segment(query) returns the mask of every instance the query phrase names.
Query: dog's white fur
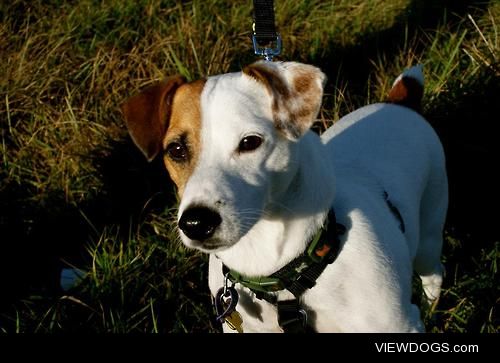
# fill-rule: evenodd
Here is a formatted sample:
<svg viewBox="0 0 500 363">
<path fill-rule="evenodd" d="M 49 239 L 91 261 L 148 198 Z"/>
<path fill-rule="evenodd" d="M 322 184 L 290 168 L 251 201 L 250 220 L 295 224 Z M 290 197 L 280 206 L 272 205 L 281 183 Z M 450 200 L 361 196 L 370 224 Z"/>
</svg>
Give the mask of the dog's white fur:
<svg viewBox="0 0 500 363">
<path fill-rule="evenodd" d="M 421 277 L 427 298 L 432 302 L 439 296 L 442 274 L 440 259 L 443 227 L 447 208 L 447 181 L 443 148 L 435 132 L 417 112 L 402 106 L 386 103 L 374 104 L 358 109 L 337 122 L 320 137 L 307 130 L 314 120 L 318 109 L 298 135 L 285 129 L 278 130 L 273 120 L 289 117 L 307 102 L 321 102 L 324 75 L 317 68 L 293 62 L 260 64 L 282 78 L 290 88 L 297 74 L 306 74 L 314 80 L 309 87 L 320 90 L 314 98 L 290 91 L 291 99 L 276 103 L 276 97 L 258 80 L 242 72 L 210 77 L 205 84 L 201 97 L 201 147 L 197 165 L 186 183 L 179 209 L 179 217 L 193 205 L 205 205 L 220 214 L 222 222 L 210 239 L 203 242 L 192 240 L 180 232 L 182 240 L 186 245 L 210 253 L 209 284 L 213 296 L 223 285 L 222 263 L 244 275 L 263 276 L 272 274 L 304 251 L 308 242 L 321 226 L 329 209 L 333 207 L 340 223 L 347 227 L 347 231 L 341 238 L 341 250 L 335 262 L 327 267 L 313 288 L 302 294 L 301 303 L 308 312 L 310 325 L 318 332 L 419 332 L 424 330 L 418 308 L 411 303 L 413 269 Z M 242 314 L 244 332 L 279 332 L 276 309 L 273 305 L 258 299 L 247 289 L 237 285 L 241 297 L 237 309 Z M 243 137 L 257 134 L 265 141 L 253 152 L 238 153 L 238 146 Z M 388 206 L 386 195 L 401 214 L 406 230 L 402 233 L 398 220 Z M 421 69 L 415 67 L 403 74 L 424 84 Z M 281 291 L 278 298 L 291 297 L 290 293 Z"/>
<path fill-rule="evenodd" d="M 443 227 L 447 206 L 447 182 L 443 149 L 434 131 L 420 115 L 408 108 L 391 104 L 375 104 L 364 107 L 344 117 L 320 137 L 310 131 L 294 142 L 278 133 L 272 123 L 270 99 L 257 82 L 244 74 L 236 73 L 209 78 L 202 96 L 202 149 L 198 164 L 186 187 L 180 207 L 179 217 L 187 206 L 197 203 L 209 206 L 220 212 L 223 222 L 215 237 L 220 245 L 210 256 L 209 284 L 213 295 L 223 284 L 221 263 L 249 276 L 268 275 L 276 271 L 302 252 L 311 237 L 321 225 L 329 208 L 334 207 L 338 220 L 348 228 L 342 239 L 342 248 L 337 260 L 324 271 L 314 287 L 304 294 L 301 301 L 309 312 L 311 325 L 317 332 L 403 332 L 424 330 L 418 308 L 411 303 L 413 268 L 421 276 L 426 294 L 432 300 L 439 296 L 442 272 L 440 260 Z M 281 331 L 277 323 L 275 307 L 255 298 L 247 289 L 239 287 L 241 301 L 238 308 L 243 317 L 243 330 L 262 332 Z M 265 143 L 254 152 L 240 155 L 234 151 L 242 137 L 255 134 L 264 136 Z M 399 210 L 407 229 L 403 234 L 384 197 L 384 191 Z M 287 78 L 294 68 L 286 64 L 276 65 Z M 407 74 L 421 81 L 421 70 L 411 69 Z M 181 233 L 186 245 L 202 248 Z M 323 82 L 320 73 L 316 82 Z"/>
</svg>

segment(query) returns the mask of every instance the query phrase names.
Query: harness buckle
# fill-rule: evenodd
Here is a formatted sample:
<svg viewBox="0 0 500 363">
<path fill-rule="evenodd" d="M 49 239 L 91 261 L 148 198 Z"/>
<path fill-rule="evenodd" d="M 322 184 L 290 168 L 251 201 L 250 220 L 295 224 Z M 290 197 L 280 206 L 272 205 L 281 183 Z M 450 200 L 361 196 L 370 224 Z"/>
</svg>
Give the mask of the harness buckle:
<svg viewBox="0 0 500 363">
<path fill-rule="evenodd" d="M 278 322 L 279 326 L 283 329 L 285 333 L 302 333 L 306 331 L 308 320 L 307 312 L 301 307 L 296 299 L 292 300 L 278 301 L 277 305 L 278 313 Z"/>
<path fill-rule="evenodd" d="M 266 61 L 272 61 L 274 56 L 278 56 L 281 52 L 282 48 L 282 39 L 280 34 L 278 33 L 273 41 L 269 42 L 266 46 L 259 45 L 258 36 L 253 32 L 252 39 L 254 49 L 254 53 L 264 57 Z"/>
</svg>

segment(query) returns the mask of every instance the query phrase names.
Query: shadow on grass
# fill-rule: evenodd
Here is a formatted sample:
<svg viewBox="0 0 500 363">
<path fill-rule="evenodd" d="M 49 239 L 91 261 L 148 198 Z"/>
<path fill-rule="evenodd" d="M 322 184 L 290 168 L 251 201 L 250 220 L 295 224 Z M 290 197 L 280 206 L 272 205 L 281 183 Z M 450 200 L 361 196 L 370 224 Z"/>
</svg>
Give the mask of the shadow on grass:
<svg viewBox="0 0 500 363">
<path fill-rule="evenodd" d="M 30 295 L 60 293 L 59 278 L 60 270 L 64 265 L 63 260 L 79 266 L 89 257 L 83 248 L 91 241 L 96 241 L 105 226 L 116 225 L 126 241 L 130 232 L 135 230 L 145 216 L 152 211 L 159 212 L 167 206 L 172 206 L 176 202 L 172 184 L 159 159 L 149 164 L 127 136 L 126 140 L 110 141 L 106 150 L 97 150 L 93 156 L 94 164 L 102 180 L 103 186 L 97 197 L 88 199 L 77 205 L 67 203 L 62 195 L 50 195 L 44 199 L 43 203 L 33 201 L 32 196 L 37 194 L 29 185 L 11 183 L 3 186 L 0 192 L 0 235 L 3 257 L 0 266 L 0 286 L 2 286 L 2 298 L 0 302 L 0 313 L 18 299 Z"/>
<path fill-rule="evenodd" d="M 500 77 L 485 73 L 477 76 L 473 84 L 452 97 L 444 95 L 436 100 L 426 112 L 427 117 L 441 138 L 446 152 L 450 192 L 450 200 L 448 216 L 448 226 L 456 236 L 466 242 L 466 249 L 478 249 L 500 240 L 500 233 L 496 227 L 498 215 L 494 210 L 500 200 L 499 195 L 500 176 L 496 169 L 500 161 L 500 145 L 497 139 L 497 116 L 500 112 L 500 104 L 497 99 L 500 92 Z"/>
</svg>

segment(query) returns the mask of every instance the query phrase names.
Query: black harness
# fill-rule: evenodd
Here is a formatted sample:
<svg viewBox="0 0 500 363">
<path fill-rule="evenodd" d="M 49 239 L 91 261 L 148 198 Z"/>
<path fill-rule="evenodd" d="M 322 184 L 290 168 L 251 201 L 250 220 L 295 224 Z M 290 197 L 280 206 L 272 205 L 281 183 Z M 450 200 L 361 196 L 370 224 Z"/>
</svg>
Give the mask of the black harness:
<svg viewBox="0 0 500 363">
<path fill-rule="evenodd" d="M 223 275 L 234 284 L 239 283 L 252 291 L 258 299 L 264 300 L 276 306 L 278 313 L 278 323 L 285 332 L 307 332 L 307 312 L 300 306 L 300 298 L 303 293 L 314 286 L 318 278 L 328 265 L 334 262 L 338 254 L 340 245 L 339 236 L 345 232 L 345 227 L 337 222 L 333 208 L 329 213 L 325 223 L 321 230 L 317 233 L 304 252 L 282 268 L 271 275 L 266 277 L 247 277 L 223 265 Z M 286 300 L 278 300 L 274 292 L 286 290 L 293 294 L 294 298 Z M 218 321 L 224 320 L 224 315 L 229 316 L 233 311 L 229 311 L 224 314 L 218 314 Z M 234 294 L 236 290 L 228 292 L 231 287 L 223 287 L 227 293 Z"/>
</svg>

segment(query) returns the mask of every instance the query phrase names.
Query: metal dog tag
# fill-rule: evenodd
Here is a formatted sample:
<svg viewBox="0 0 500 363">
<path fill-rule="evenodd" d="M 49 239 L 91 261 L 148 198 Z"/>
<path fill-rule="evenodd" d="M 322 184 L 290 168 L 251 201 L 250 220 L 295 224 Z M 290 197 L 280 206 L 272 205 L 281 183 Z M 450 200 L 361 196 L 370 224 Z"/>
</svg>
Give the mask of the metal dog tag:
<svg viewBox="0 0 500 363">
<path fill-rule="evenodd" d="M 225 321 L 230 329 L 235 330 L 239 333 L 243 333 L 242 325 L 243 321 L 240 314 L 235 309 L 230 315 L 225 318 Z"/>
</svg>

